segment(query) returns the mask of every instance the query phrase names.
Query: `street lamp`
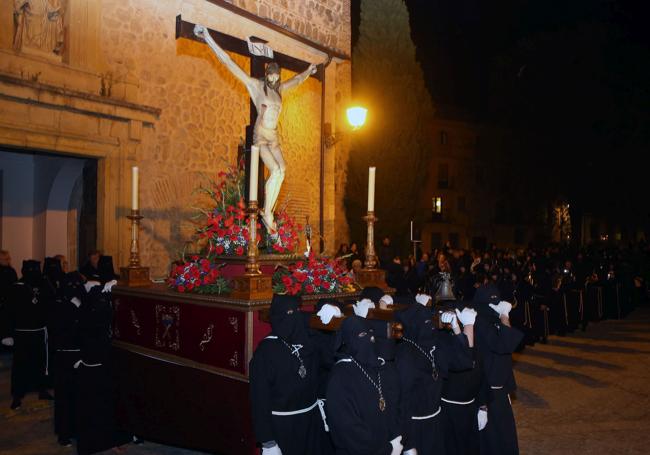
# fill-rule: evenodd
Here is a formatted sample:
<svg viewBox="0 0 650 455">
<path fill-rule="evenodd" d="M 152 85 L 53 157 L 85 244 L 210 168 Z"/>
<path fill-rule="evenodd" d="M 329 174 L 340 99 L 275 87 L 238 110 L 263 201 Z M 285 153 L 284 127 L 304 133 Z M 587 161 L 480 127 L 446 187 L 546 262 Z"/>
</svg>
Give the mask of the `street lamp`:
<svg viewBox="0 0 650 455">
<path fill-rule="evenodd" d="M 353 131 L 360 129 L 365 123 L 367 116 L 367 109 L 359 106 L 355 106 L 347 109 L 346 114 L 347 119 Z M 325 123 L 324 125 L 325 147 L 330 148 L 340 141 L 346 133 L 345 131 L 338 131 L 332 135 L 332 127 L 330 123 Z"/>
</svg>

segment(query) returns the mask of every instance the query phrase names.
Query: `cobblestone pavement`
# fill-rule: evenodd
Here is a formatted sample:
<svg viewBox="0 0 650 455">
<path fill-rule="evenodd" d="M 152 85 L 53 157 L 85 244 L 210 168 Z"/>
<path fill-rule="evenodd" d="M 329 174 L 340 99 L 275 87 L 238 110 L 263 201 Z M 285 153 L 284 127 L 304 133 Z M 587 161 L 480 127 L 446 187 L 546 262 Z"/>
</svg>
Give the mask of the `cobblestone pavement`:
<svg viewBox="0 0 650 455">
<path fill-rule="evenodd" d="M 637 310 L 625 320 L 603 322 L 590 325 L 586 332 L 578 332 L 566 337 L 551 337 L 547 345 L 538 344 L 515 356 L 515 367 L 519 390 L 512 401 L 518 425 L 521 455 L 577 454 L 650 454 L 650 308 Z M 0 454 L 25 455 L 73 455 L 75 449 L 59 447 L 52 432 L 52 407 L 49 402 L 39 401 L 35 395 L 28 396 L 17 413 L 9 409 L 9 357 L 3 354 L 0 358 Z M 130 445 L 123 447 L 122 455 L 200 455 L 196 452 L 146 442 L 140 446 Z M 115 455 L 113 450 L 105 453 Z"/>
</svg>

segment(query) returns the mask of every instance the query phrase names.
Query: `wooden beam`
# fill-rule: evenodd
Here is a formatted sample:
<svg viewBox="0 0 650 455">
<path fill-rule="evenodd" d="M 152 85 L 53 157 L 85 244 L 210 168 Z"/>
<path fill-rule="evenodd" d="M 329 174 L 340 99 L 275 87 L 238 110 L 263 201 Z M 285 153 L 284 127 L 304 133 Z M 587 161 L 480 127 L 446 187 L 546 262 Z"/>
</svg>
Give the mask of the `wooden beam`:
<svg viewBox="0 0 650 455">
<path fill-rule="evenodd" d="M 281 67 L 292 71 L 298 73 L 305 71 L 310 63 L 279 52 L 274 52 L 273 60 L 263 56 L 253 56 L 248 49 L 248 45 L 246 41 L 211 29 L 207 29 L 217 44 L 227 51 L 234 52 L 243 56 L 252 57 L 264 63 L 268 63 L 274 61 Z M 203 40 L 194 35 L 194 28 L 196 24 L 182 20 L 181 14 L 176 17 L 176 39 L 183 38 L 199 42 L 205 44 Z M 317 72 L 310 76 L 322 82 L 324 75 L 324 69 L 322 64 L 317 66 Z"/>
<path fill-rule="evenodd" d="M 336 49 L 330 48 L 295 33 L 270 20 L 260 17 L 244 9 L 238 7 L 225 0 L 206 0 L 206 1 L 229 11 L 233 13 L 288 37 L 326 54 L 329 56 L 344 60 L 350 60 L 350 56 L 342 51 Z"/>
</svg>

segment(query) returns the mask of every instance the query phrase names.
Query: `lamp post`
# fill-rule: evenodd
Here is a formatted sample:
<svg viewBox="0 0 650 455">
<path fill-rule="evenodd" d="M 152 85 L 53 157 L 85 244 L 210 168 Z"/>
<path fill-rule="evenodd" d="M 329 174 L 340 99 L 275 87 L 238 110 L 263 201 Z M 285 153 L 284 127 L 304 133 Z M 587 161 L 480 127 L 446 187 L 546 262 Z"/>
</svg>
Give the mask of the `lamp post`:
<svg viewBox="0 0 650 455">
<path fill-rule="evenodd" d="M 339 131 L 332 133 L 332 127 L 331 123 L 323 123 L 321 143 L 320 172 L 320 193 L 319 216 L 319 231 L 320 236 L 319 245 L 319 250 L 322 254 L 324 250 L 324 191 L 325 169 L 325 151 L 340 142 L 347 132 Z M 360 129 L 365 123 L 367 116 L 367 109 L 359 106 L 354 106 L 346 109 L 346 117 L 352 131 Z"/>
</svg>

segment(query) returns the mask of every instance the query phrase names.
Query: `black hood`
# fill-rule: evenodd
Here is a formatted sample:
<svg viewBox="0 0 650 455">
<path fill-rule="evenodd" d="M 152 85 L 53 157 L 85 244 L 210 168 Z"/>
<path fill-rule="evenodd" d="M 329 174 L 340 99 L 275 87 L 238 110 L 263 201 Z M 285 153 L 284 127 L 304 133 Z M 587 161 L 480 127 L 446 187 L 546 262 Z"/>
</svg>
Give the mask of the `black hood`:
<svg viewBox="0 0 650 455">
<path fill-rule="evenodd" d="M 354 315 L 346 318 L 341 325 L 339 336 L 339 344 L 344 344 L 345 352 L 362 365 L 369 366 L 378 366 L 380 362 L 378 358 L 377 349 L 373 332 L 366 319 Z"/>
<path fill-rule="evenodd" d="M 435 334 L 431 311 L 427 308 L 421 305 L 413 305 L 396 314 L 397 321 L 402 323 L 404 336 L 414 342 L 424 347 L 431 347 L 434 343 Z"/>
<path fill-rule="evenodd" d="M 68 300 L 70 300 L 75 297 L 81 300 L 85 296 L 84 281 L 83 276 L 79 272 L 75 271 L 74 272 L 70 272 L 64 275 L 61 285 L 63 292 L 64 297 Z"/>
<path fill-rule="evenodd" d="M 21 271 L 22 276 L 21 281 L 32 286 L 39 286 L 42 281 L 42 276 L 41 272 L 40 261 L 32 260 L 24 260 Z"/>
<path fill-rule="evenodd" d="M 386 294 L 381 288 L 377 287 L 367 287 L 362 290 L 360 298 L 362 299 L 366 298 L 370 300 L 376 304 L 374 305 L 379 305 L 379 300 Z"/>
<path fill-rule="evenodd" d="M 306 337 L 306 333 L 303 316 L 299 309 L 301 301 L 299 296 L 283 295 L 274 294 L 272 300 L 270 311 L 270 320 L 273 334 L 290 343 L 295 343 L 304 342 Z"/>
</svg>

